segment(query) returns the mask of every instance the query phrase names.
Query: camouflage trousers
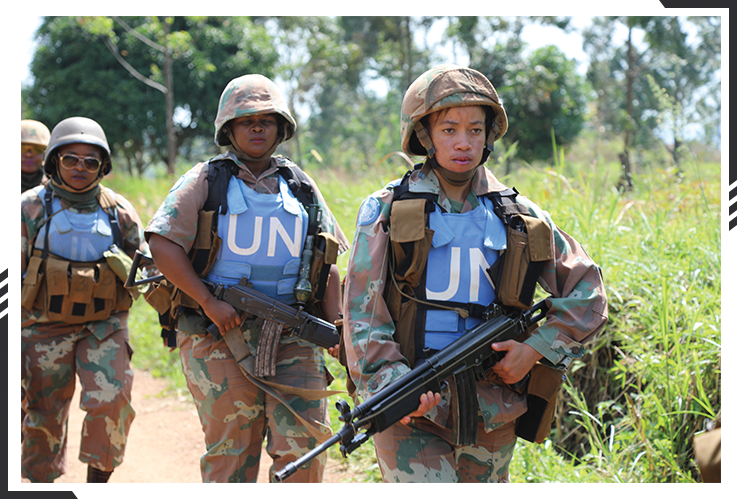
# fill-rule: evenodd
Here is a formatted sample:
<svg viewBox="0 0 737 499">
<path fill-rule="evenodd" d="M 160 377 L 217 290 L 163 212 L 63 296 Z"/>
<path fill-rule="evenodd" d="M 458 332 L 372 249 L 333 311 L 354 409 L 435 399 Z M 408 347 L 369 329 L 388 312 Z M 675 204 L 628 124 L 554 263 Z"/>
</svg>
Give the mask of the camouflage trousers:
<svg viewBox="0 0 737 499">
<path fill-rule="evenodd" d="M 23 477 L 35 482 L 50 482 L 66 472 L 66 451 L 69 411 L 75 389 L 75 374 L 79 377 L 81 388 L 80 407 L 85 413 L 82 429 L 79 460 L 101 470 L 111 471 L 123 462 L 127 438 L 135 413 L 131 405 L 131 394 L 133 375 L 130 365 L 132 353 L 129 343 L 127 326 L 120 328 L 99 340 L 84 326 L 64 325 L 43 326 L 37 323 L 22 330 L 22 385 L 25 390 L 22 453 L 21 471 Z M 117 321 L 125 326 L 125 317 L 116 317 Z"/>
<path fill-rule="evenodd" d="M 232 356 L 224 340 L 217 340 L 211 335 L 189 334 L 179 331 L 178 344 L 184 374 L 196 405 L 205 436 L 206 452 L 201 458 L 202 482 L 234 483 L 256 483 L 264 437 L 267 443 L 266 450 L 274 461 L 270 469 L 270 481 L 274 481 L 274 473 L 315 447 L 318 442 L 286 406 L 247 379 Z M 301 341 L 282 338 L 277 351 L 276 375 L 265 380 L 297 388 L 324 390 L 327 382 L 323 355 L 318 348 Z M 328 425 L 327 401 L 323 400 L 306 400 L 294 395 L 278 393 L 302 418 Z M 321 482 L 326 460 L 324 453 L 286 480 L 292 482 Z"/>
<path fill-rule="evenodd" d="M 451 428 L 443 428 L 423 418 L 413 418 L 409 425 L 397 423 L 386 430 L 373 436 L 377 458 L 384 482 L 393 483 L 509 483 L 509 467 L 516 441 L 515 430 L 515 422 L 506 423 L 486 434 L 483 421 L 479 423 L 477 444 L 469 446 L 454 446 L 451 442 Z"/>
</svg>

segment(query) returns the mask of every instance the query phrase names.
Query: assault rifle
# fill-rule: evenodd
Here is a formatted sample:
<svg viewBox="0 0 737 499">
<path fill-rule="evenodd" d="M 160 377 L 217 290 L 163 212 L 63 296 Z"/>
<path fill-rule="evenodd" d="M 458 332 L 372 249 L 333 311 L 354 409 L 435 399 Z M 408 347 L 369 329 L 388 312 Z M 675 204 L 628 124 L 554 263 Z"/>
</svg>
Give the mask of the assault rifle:
<svg viewBox="0 0 737 499">
<path fill-rule="evenodd" d="M 210 291 L 215 297 L 228 303 L 235 309 L 292 328 L 292 335 L 326 348 L 330 348 L 340 343 L 340 336 L 335 326 L 324 320 L 309 314 L 303 310 L 303 307 L 295 308 L 252 288 L 252 284 L 244 277 L 235 285 L 214 284 L 203 280 Z M 134 257 L 132 266 L 125 287 L 131 287 L 146 283 L 162 280 L 166 276 L 158 275 L 136 281 L 136 272 L 142 260 L 149 262 L 154 261 L 150 258 L 137 251 Z M 221 337 L 220 331 L 214 323 L 207 328 L 208 332 L 217 338 Z"/>
<path fill-rule="evenodd" d="M 442 350 L 419 362 L 412 370 L 388 385 L 351 411 L 348 403 L 344 400 L 337 401 L 336 406 L 341 415 L 339 419 L 344 422 L 343 428 L 325 442 L 276 473 L 275 478 L 280 482 L 291 476 L 302 466 L 340 441 L 340 451 L 344 458 L 368 440 L 372 435 L 383 431 L 417 409 L 419 405 L 421 395 L 430 391 L 439 392 L 445 380 L 477 366 L 488 369 L 503 358 L 505 352 L 498 352 L 492 349 L 491 344 L 515 338 L 538 322 L 549 310 L 543 299 L 527 311 L 493 304 L 484 312 L 482 323 Z"/>
<path fill-rule="evenodd" d="M 213 284 L 203 280 L 214 296 L 218 299 L 226 302 L 236 309 L 285 326 L 292 328 L 292 335 L 326 348 L 331 348 L 340 343 L 340 337 L 335 326 L 324 320 L 306 313 L 301 307 L 295 308 L 252 288 L 252 286 L 244 276 L 237 285 Z M 217 325 L 213 324 L 206 329 L 217 338 L 220 334 Z"/>
</svg>

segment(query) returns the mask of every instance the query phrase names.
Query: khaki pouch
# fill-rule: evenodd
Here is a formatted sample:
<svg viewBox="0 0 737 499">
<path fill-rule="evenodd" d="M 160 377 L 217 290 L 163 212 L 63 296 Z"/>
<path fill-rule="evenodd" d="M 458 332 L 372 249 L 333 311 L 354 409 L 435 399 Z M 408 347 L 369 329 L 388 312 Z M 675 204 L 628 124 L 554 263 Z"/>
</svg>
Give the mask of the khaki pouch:
<svg viewBox="0 0 737 499">
<path fill-rule="evenodd" d="M 534 298 L 534 293 L 537 281 L 545 261 L 552 259 L 551 232 L 549 225 L 542 220 L 524 215 L 515 215 L 512 219 L 512 223 L 507 228 L 507 248 L 500 259 L 492 266 L 489 272 L 495 285 L 497 296 L 504 305 L 526 309 L 530 309 Z M 525 226 L 525 232 L 513 228 L 519 218 Z"/>
<path fill-rule="evenodd" d="M 44 280 L 44 272 L 42 269 L 43 260 L 37 256 L 32 256 L 29 261 L 23 281 L 22 285 L 21 306 L 24 308 L 29 309 L 33 308 L 40 288 Z"/>
<path fill-rule="evenodd" d="M 147 292 L 143 295 L 145 300 L 156 310 L 159 315 L 162 315 L 166 313 L 171 309 L 172 303 L 172 295 L 174 291 L 174 286 L 164 279 L 152 285 Z"/>
<path fill-rule="evenodd" d="M 530 378 L 527 384 L 527 412 L 518 418 L 516 425 L 516 435 L 525 440 L 537 443 L 542 443 L 550 432 L 555 412 L 558 394 L 565 376 L 563 370 L 548 366 L 538 361 L 533 367 L 530 373 Z"/>
</svg>

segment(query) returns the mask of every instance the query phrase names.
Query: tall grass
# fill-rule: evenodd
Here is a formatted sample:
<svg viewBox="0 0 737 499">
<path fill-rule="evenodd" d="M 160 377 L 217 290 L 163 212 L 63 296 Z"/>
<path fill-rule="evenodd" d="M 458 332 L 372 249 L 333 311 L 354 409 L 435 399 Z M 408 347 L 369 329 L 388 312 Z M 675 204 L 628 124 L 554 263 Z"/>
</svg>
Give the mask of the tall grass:
<svg viewBox="0 0 737 499">
<path fill-rule="evenodd" d="M 577 239 L 602 269 L 609 301 L 610 320 L 604 331 L 588 344 L 589 356 L 572 364 L 551 435 L 542 446 L 519 441 L 510 470 L 514 482 L 691 482 L 701 480 L 693 461 L 693 435 L 721 411 L 721 343 L 720 164 L 691 161 L 678 176 L 674 169 L 655 168 L 636 174 L 634 191 L 619 194 L 614 187 L 619 176 L 619 164 L 603 162 L 567 162 L 561 149 L 552 165 L 519 169 L 509 178 L 500 178 L 550 212 L 556 224 Z M 362 172 L 337 169 L 311 171 L 348 239 L 352 241 L 356 214 L 361 201 L 370 193 L 402 174 L 408 166 L 400 161 L 389 161 Z M 137 302 L 130 315 L 134 365 L 171 380 L 174 389 L 185 390 L 177 355 L 161 346 L 155 314 L 144 302 Z M 133 202 L 145 224 L 149 220 L 175 179 L 140 180 L 118 177 L 105 182 Z M 362 481 L 381 481 L 370 442 L 351 455 L 345 463 Z M 328 364 L 336 379 L 332 387 L 345 388 L 345 370 L 330 357 Z M 334 430 L 341 426 L 331 400 L 330 414 Z M 343 254 L 337 263 L 344 275 L 348 254 Z M 336 447 L 330 451 L 332 458 L 341 459 Z M 502 171 L 496 164 L 489 168 Z"/>
</svg>

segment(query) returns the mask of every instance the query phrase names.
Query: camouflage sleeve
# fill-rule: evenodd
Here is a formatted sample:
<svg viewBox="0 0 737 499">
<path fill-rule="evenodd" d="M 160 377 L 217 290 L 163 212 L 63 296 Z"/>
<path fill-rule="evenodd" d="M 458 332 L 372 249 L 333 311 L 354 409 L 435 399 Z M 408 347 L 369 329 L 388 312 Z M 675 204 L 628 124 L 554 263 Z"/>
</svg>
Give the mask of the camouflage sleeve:
<svg viewBox="0 0 737 499">
<path fill-rule="evenodd" d="M 323 213 L 321 221 L 322 230 L 335 236 L 339 244 L 339 255 L 351 248 L 348 241 L 342 230 L 327 204 L 315 181 L 305 172 L 313 187 L 313 191 L 318 205 Z"/>
<path fill-rule="evenodd" d="M 520 196 L 518 200 L 527 207 L 533 216 L 545 220 L 551 227 L 553 234 L 554 257 L 544 267 L 538 281 L 545 291 L 552 296 L 550 300 L 551 307 L 546 316 L 546 321 L 525 342 L 536 350 L 552 363 L 556 364 L 567 358 L 581 358 L 587 353 L 583 343 L 590 341 L 605 325 L 608 317 L 607 300 L 600 267 L 590 258 L 582 246 L 577 241 L 555 225 L 549 214 L 527 199 Z"/>
<path fill-rule="evenodd" d="M 200 163 L 180 177 L 170 190 L 168 194 L 146 227 L 144 234 L 147 242 L 151 233 L 158 234 L 178 244 L 188 253 L 194 241 L 197 231 L 198 213 L 204 205 L 208 195 L 207 170 L 204 163 Z"/>
<path fill-rule="evenodd" d="M 140 251 L 146 255 L 150 255 L 147 244 L 144 238 L 144 227 L 139 216 L 130 202 L 121 195 L 116 193 L 115 196 L 115 201 L 117 205 L 117 211 L 118 221 L 123 238 L 123 246 L 122 250 L 132 258 L 135 254 L 136 249 Z"/>
<path fill-rule="evenodd" d="M 401 355 L 398 343 L 393 340 L 395 327 L 383 297 L 390 254 L 388 247 L 389 234 L 386 229 L 388 223 L 393 191 L 389 188 L 376 192 L 364 200 L 359 210 L 356 229 L 346 274 L 344 297 L 344 341 L 349 372 L 359 394 L 364 400 L 397 378 L 410 370 L 407 360 Z"/>
<path fill-rule="evenodd" d="M 21 250 L 23 254 L 28 255 L 29 244 L 34 240 L 45 217 L 45 211 L 42 201 L 37 194 L 36 189 L 32 189 L 24 192 L 21 197 Z"/>
</svg>

